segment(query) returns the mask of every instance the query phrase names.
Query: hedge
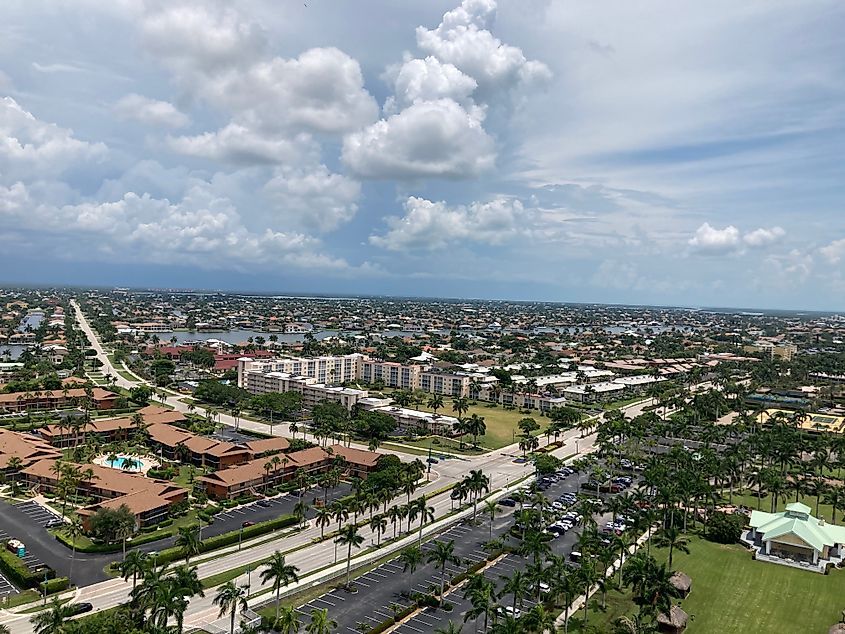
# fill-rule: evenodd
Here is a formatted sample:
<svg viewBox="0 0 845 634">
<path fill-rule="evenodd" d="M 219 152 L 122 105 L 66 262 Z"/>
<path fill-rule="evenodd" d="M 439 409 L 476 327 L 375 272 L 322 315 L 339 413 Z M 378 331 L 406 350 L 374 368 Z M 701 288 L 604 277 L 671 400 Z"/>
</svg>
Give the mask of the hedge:
<svg viewBox="0 0 845 634">
<path fill-rule="evenodd" d="M 68 589 L 70 585 L 70 580 L 66 577 L 59 577 L 57 578 L 49 579 L 46 584 L 46 590 L 48 595 L 63 591 Z M 45 583 L 43 581 L 39 584 L 40 592 L 44 592 Z"/>
<path fill-rule="evenodd" d="M 168 531 L 159 530 L 159 526 L 156 526 L 152 532 L 147 533 L 143 532 L 137 535 L 133 538 L 127 541 L 127 549 L 154 542 L 169 537 L 172 533 Z M 122 550 L 122 542 L 114 543 L 95 543 L 88 545 L 76 545 L 76 551 L 82 553 L 95 554 L 110 553 L 114 553 Z M 69 539 L 64 532 L 59 531 L 54 534 L 56 540 L 68 548 L 73 550 L 73 544 Z"/>
<path fill-rule="evenodd" d="M 43 581 L 45 569 L 38 572 L 31 571 L 21 559 L 9 551 L 3 546 L 0 550 L 0 568 L 5 575 L 18 586 L 26 588 L 33 588 Z M 46 567 L 47 577 L 51 578 L 55 576 L 55 571 Z"/>
<path fill-rule="evenodd" d="M 285 515 L 274 519 L 258 523 L 242 529 L 242 536 L 240 529 L 205 539 L 200 542 L 200 554 L 204 553 L 237 543 L 241 539 L 246 540 L 297 524 L 299 520 L 292 515 Z M 158 565 L 164 565 L 184 557 L 183 549 L 179 547 L 172 547 L 159 552 L 157 559 Z"/>
</svg>

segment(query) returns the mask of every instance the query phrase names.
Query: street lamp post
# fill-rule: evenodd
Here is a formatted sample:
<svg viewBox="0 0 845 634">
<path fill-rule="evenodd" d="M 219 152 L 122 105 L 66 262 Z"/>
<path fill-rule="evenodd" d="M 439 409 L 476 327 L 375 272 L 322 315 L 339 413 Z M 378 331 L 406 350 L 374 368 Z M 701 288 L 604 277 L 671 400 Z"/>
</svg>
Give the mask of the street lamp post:
<svg viewBox="0 0 845 634">
<path fill-rule="evenodd" d="M 242 543 L 243 525 L 242 525 L 239 532 L 238 551 L 242 550 L 241 549 Z"/>
<path fill-rule="evenodd" d="M 251 587 L 251 577 L 252 567 L 248 565 L 247 569 L 248 577 L 247 590 L 249 593 L 249 591 Z"/>
</svg>

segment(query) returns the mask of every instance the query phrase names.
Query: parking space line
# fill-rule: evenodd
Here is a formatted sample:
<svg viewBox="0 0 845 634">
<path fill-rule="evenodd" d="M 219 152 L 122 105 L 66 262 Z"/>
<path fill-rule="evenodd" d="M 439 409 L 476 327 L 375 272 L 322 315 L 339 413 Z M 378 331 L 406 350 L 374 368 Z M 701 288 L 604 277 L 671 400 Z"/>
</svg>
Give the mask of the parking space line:
<svg viewBox="0 0 845 634">
<path fill-rule="evenodd" d="M 369 585 L 362 582 L 357 579 L 353 581 L 353 583 L 357 583 L 363 586 L 368 588 L 370 587 Z"/>
<path fill-rule="evenodd" d="M 334 607 L 337 605 L 321 597 L 317 597 L 314 601 L 319 601 L 326 604 L 331 606 Z"/>
<path fill-rule="evenodd" d="M 413 627 L 408 623 L 406 623 L 405 622 L 404 627 L 407 627 L 412 630 L 421 634 L 423 634 L 423 631 Z"/>
</svg>

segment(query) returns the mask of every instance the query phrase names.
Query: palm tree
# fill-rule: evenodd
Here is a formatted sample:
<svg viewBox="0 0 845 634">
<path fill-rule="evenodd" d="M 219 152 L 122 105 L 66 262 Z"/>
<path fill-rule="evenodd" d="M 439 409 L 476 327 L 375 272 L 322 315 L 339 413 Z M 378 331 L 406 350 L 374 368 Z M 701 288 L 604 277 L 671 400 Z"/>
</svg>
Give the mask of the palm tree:
<svg viewBox="0 0 845 634">
<path fill-rule="evenodd" d="M 350 583 L 351 557 L 351 552 L 353 547 L 360 548 L 364 540 L 362 536 L 358 532 L 358 527 L 354 524 L 348 524 L 340 531 L 338 536 L 335 541 L 342 545 L 346 545 L 348 549 L 347 557 L 346 576 L 346 586 L 349 587 Z"/>
<path fill-rule="evenodd" d="M 63 604 L 59 597 L 52 597 L 49 608 L 41 611 L 29 619 L 34 628 L 35 634 L 61 634 L 64 630 L 65 620 L 72 616 L 73 612 L 70 606 Z"/>
<path fill-rule="evenodd" d="M 156 595 L 149 619 L 150 624 L 158 631 L 165 631 L 167 627 L 167 623 L 170 616 L 175 616 L 177 621 L 177 632 L 181 634 L 183 626 L 184 614 L 188 606 L 188 601 L 181 590 L 176 584 L 167 582 L 163 585 L 160 591 Z"/>
<path fill-rule="evenodd" d="M 512 593 L 512 609 L 515 614 L 517 607 L 522 608 L 524 597 L 531 590 L 531 583 L 527 576 L 520 570 L 516 570 L 510 577 L 502 576 L 500 577 L 504 582 L 501 593 L 503 594 Z"/>
<path fill-rule="evenodd" d="M 418 566 L 421 562 L 423 557 L 421 549 L 417 546 L 411 545 L 402 550 L 399 556 L 399 560 L 403 563 L 403 572 L 409 572 L 413 574 Z"/>
<path fill-rule="evenodd" d="M 234 581 L 230 581 L 220 586 L 213 600 L 213 605 L 219 606 L 218 618 L 221 618 L 225 613 L 230 613 L 230 634 L 234 634 L 236 614 L 246 612 L 248 608 L 247 597 L 247 590 L 246 586 L 237 586 Z"/>
<path fill-rule="evenodd" d="M 686 554 L 689 554 L 689 540 L 676 526 L 670 526 L 660 530 L 655 534 L 654 541 L 655 545 L 659 547 L 669 547 L 668 565 L 671 569 L 673 560 L 673 554 L 676 549 Z"/>
<path fill-rule="evenodd" d="M 440 569 L 441 574 L 440 585 L 440 596 L 442 601 L 445 585 L 445 577 L 447 564 L 451 563 L 457 566 L 461 564 L 461 559 L 454 552 L 454 539 L 448 542 L 434 541 L 434 547 L 428 553 L 427 558 L 427 562 L 436 564 Z"/>
<path fill-rule="evenodd" d="M 77 539 L 84 534 L 83 524 L 78 515 L 74 515 L 69 523 L 64 526 L 63 530 L 65 534 L 72 542 L 72 553 L 69 576 L 72 582 L 73 576 L 73 570 L 77 543 Z"/>
<path fill-rule="evenodd" d="M 275 628 L 283 634 L 298 634 L 302 624 L 300 620 L 298 611 L 292 606 L 287 606 L 282 608 L 280 612 L 277 612 L 277 617 L 275 621 Z"/>
<path fill-rule="evenodd" d="M 293 515 L 298 521 L 300 528 L 304 527 L 307 513 L 309 506 L 301 497 L 296 504 L 293 509 Z"/>
<path fill-rule="evenodd" d="M 457 625 L 452 621 L 448 621 L 446 626 L 439 628 L 434 630 L 435 634 L 461 634 L 462 626 Z"/>
<path fill-rule="evenodd" d="M 464 478 L 462 483 L 465 489 L 470 492 L 473 498 L 473 511 L 472 520 L 475 524 L 477 513 L 477 505 L 480 494 L 484 492 L 489 492 L 490 488 L 490 478 L 479 469 L 474 470 L 470 470 L 469 475 Z"/>
<path fill-rule="evenodd" d="M 387 518 L 383 515 L 375 515 L 370 521 L 370 526 L 372 530 L 376 532 L 377 536 L 377 547 L 380 547 L 380 542 L 382 534 L 386 531 L 388 522 Z"/>
<path fill-rule="evenodd" d="M 138 578 L 143 579 L 150 567 L 149 555 L 138 550 L 133 550 L 128 553 L 126 558 L 119 564 L 118 569 L 123 579 L 128 580 L 131 576 L 132 580 L 132 590 L 135 591 Z"/>
<path fill-rule="evenodd" d="M 490 516 L 489 533 L 489 540 L 492 540 L 492 536 L 493 526 L 498 508 L 498 504 L 494 501 L 490 500 L 485 500 L 484 511 Z"/>
<path fill-rule="evenodd" d="M 281 634 L 297 634 L 300 630 L 302 626 L 302 622 L 299 617 L 299 613 L 297 609 L 292 606 L 284 606 L 273 623 L 273 631 L 281 632 Z M 263 632 L 265 630 L 259 630 Z"/>
<path fill-rule="evenodd" d="M 423 496 L 412 501 L 409 506 L 409 523 L 415 519 L 419 518 L 420 523 L 419 530 L 418 544 L 421 544 L 423 528 L 426 523 L 434 520 L 435 514 L 434 508 L 426 505 L 426 501 Z"/>
<path fill-rule="evenodd" d="M 323 539 L 324 535 L 324 531 L 327 526 L 329 526 L 332 520 L 332 512 L 330 508 L 325 506 L 316 508 L 316 518 L 315 516 L 316 525 L 321 528 L 320 538 Z"/>
<path fill-rule="evenodd" d="M 263 583 L 272 582 L 272 589 L 276 594 L 276 620 L 278 620 L 280 615 L 280 596 L 281 588 L 299 580 L 297 573 L 300 570 L 296 566 L 287 564 L 284 556 L 280 551 L 276 550 L 268 561 L 261 570 L 260 577 Z"/>
<path fill-rule="evenodd" d="M 175 547 L 181 547 L 187 564 L 191 563 L 189 562 L 191 555 L 200 555 L 202 543 L 198 534 L 199 525 L 187 526 L 178 527 L 178 533 L 175 542 Z"/>
<path fill-rule="evenodd" d="M 464 622 L 470 619 L 476 619 L 476 633 L 478 629 L 478 620 L 483 614 L 484 618 L 484 630 L 487 631 L 488 617 L 493 611 L 493 603 L 495 595 L 495 587 L 492 581 L 485 578 L 483 574 L 473 574 L 469 579 L 465 587 L 464 594 L 464 598 L 469 600 L 471 604 L 471 609 L 466 611 L 464 618 Z"/>
<path fill-rule="evenodd" d="M 439 394 L 434 394 L 428 399 L 427 406 L 432 409 L 435 415 L 437 414 L 437 410 L 443 407 L 444 403 L 443 396 Z"/>
<path fill-rule="evenodd" d="M 306 627 L 307 634 L 330 634 L 331 630 L 337 627 L 337 623 L 335 620 L 328 618 L 328 609 L 318 609 L 314 608 L 311 613 L 311 621 Z"/>
</svg>

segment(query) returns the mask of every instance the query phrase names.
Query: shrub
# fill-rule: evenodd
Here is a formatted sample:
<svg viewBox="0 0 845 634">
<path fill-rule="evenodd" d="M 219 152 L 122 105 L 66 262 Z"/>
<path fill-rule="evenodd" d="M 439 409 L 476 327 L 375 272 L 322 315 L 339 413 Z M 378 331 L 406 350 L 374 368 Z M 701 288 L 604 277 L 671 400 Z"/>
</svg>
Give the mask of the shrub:
<svg viewBox="0 0 845 634">
<path fill-rule="evenodd" d="M 242 537 L 243 541 L 297 524 L 299 520 L 291 515 L 286 515 L 263 522 L 242 529 Z M 202 540 L 200 544 L 200 553 L 204 553 L 237 543 L 241 537 L 240 529 Z M 163 565 L 182 558 L 184 554 L 181 548 L 172 547 L 161 551 L 157 558 L 158 564 Z M 137 541 L 132 544 L 138 545 Z"/>
<path fill-rule="evenodd" d="M 46 583 L 42 582 L 38 584 L 39 588 L 39 591 L 43 593 L 46 585 L 46 593 L 49 595 L 66 590 L 70 585 L 70 580 L 66 577 L 56 577 L 58 578 L 49 579 Z"/>
<path fill-rule="evenodd" d="M 55 571 L 49 568 L 43 569 L 37 572 L 31 571 L 22 560 L 12 553 L 7 550 L 4 545 L 0 552 L 0 568 L 5 576 L 6 576 L 17 585 L 26 588 L 31 588 L 35 587 L 44 580 L 46 570 L 48 579 L 55 576 Z"/>
<path fill-rule="evenodd" d="M 723 544 L 729 544 L 736 543 L 740 538 L 747 519 L 743 515 L 735 514 L 730 514 L 720 511 L 716 511 L 711 517 L 707 527 L 706 538 L 711 541 Z"/>
</svg>

